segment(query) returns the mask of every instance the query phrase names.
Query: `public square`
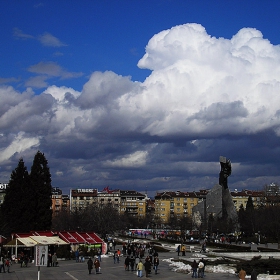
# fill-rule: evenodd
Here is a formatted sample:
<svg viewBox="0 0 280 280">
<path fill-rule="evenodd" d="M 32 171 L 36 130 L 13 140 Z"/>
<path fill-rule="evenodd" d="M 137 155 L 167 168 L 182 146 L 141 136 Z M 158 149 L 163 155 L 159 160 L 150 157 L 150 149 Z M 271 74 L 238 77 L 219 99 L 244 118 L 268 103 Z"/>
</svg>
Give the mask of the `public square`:
<svg viewBox="0 0 280 280">
<path fill-rule="evenodd" d="M 62 280 L 74 280 L 97 279 L 111 280 L 116 279 L 120 280 L 133 279 L 133 278 L 138 279 L 135 271 L 125 271 L 124 266 L 124 257 L 120 257 L 120 264 L 114 264 L 113 257 L 109 256 L 102 257 L 101 268 L 101 274 L 97 274 L 93 273 L 89 275 L 86 262 L 76 262 L 75 260 L 59 261 L 59 267 L 40 267 L 40 280 L 53 280 L 57 279 Z M 179 280 L 187 279 L 191 279 L 191 274 L 181 273 L 173 271 L 168 262 L 162 261 L 163 259 L 178 258 L 177 253 L 172 251 L 170 252 L 159 253 L 160 262 L 158 274 L 156 275 L 152 272 L 148 278 L 144 276 L 141 278 L 149 279 L 171 279 L 175 278 Z M 30 263 L 28 268 L 20 267 L 20 264 L 15 264 L 10 268 L 11 273 L 0 273 L 0 280 L 4 279 L 19 280 L 33 280 L 38 279 L 38 268 L 32 263 Z M 237 279 L 237 275 L 226 273 L 206 273 L 205 278 L 210 280 L 223 279 Z M 185 257 L 179 257 L 182 259 L 191 257 L 193 253 L 187 252 Z"/>
</svg>

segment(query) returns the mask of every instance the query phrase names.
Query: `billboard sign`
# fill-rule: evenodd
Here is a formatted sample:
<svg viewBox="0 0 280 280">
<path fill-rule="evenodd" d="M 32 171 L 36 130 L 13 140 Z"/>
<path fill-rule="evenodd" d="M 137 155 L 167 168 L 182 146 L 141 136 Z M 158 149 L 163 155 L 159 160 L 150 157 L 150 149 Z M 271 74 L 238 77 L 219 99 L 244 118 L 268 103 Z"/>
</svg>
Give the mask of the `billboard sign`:
<svg viewBox="0 0 280 280">
<path fill-rule="evenodd" d="M 43 245 L 41 246 L 37 245 L 35 248 L 35 265 L 38 266 L 47 266 L 48 256 L 48 247 L 47 245 Z"/>
</svg>

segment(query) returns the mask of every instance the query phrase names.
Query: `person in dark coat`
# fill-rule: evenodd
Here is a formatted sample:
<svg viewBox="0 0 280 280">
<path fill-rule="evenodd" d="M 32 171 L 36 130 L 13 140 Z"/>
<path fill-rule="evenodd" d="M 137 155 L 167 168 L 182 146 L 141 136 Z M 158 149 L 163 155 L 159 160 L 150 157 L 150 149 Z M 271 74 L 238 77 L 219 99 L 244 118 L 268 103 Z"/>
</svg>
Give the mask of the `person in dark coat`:
<svg viewBox="0 0 280 280">
<path fill-rule="evenodd" d="M 251 273 L 251 280 L 257 280 L 257 277 L 258 275 L 255 269 L 253 269 L 253 271 Z"/>
<path fill-rule="evenodd" d="M 100 273 L 100 263 L 98 257 L 97 257 L 94 262 L 94 263 L 96 274 Z"/>
<path fill-rule="evenodd" d="M 154 259 L 154 266 L 155 274 L 157 274 L 158 267 L 159 263 L 159 258 L 156 256 Z"/>
<path fill-rule="evenodd" d="M 91 270 L 93 269 L 93 262 L 91 258 L 91 256 L 88 260 L 88 262 L 87 262 L 89 274 L 91 274 Z"/>
<path fill-rule="evenodd" d="M 144 264 L 146 275 L 147 278 L 148 276 L 148 275 L 151 271 L 152 264 L 151 263 L 149 259 L 146 259 L 145 263 Z"/>
<path fill-rule="evenodd" d="M 130 259 L 130 263 L 131 271 L 135 270 L 134 269 L 135 262 L 135 258 L 132 256 Z"/>
<path fill-rule="evenodd" d="M 129 271 L 129 269 L 130 259 L 128 255 L 125 259 L 125 263 L 124 261 L 125 265 L 125 270 Z"/>
<path fill-rule="evenodd" d="M 178 254 L 178 256 L 180 256 L 181 246 L 179 244 L 176 250 Z"/>
<path fill-rule="evenodd" d="M 197 260 L 194 260 L 191 266 L 192 268 L 192 278 L 197 278 L 197 274 L 198 264 L 196 261 Z"/>
</svg>

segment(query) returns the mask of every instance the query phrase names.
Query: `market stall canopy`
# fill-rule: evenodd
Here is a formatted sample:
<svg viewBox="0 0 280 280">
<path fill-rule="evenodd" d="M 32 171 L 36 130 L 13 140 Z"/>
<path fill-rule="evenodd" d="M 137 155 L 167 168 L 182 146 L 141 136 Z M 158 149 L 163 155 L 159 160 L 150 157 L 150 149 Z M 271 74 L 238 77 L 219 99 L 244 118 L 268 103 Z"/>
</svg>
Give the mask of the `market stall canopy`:
<svg viewBox="0 0 280 280">
<path fill-rule="evenodd" d="M 99 244 L 103 243 L 103 240 L 96 234 L 92 232 L 86 233 L 80 233 L 72 231 L 67 231 L 63 232 L 59 232 L 59 234 L 60 238 L 69 243 L 74 244 Z"/>
<path fill-rule="evenodd" d="M 14 239 L 5 245 L 3 246 L 8 247 L 22 247 L 20 246 L 28 247 L 32 247 L 38 244 L 41 245 L 64 245 L 69 244 L 56 236 L 52 237 L 42 236 L 31 236 L 29 237 L 19 237 L 15 239 Z"/>
<path fill-rule="evenodd" d="M 68 243 L 57 237 L 38 236 L 31 236 L 30 238 L 34 240 L 39 244 L 44 245 L 64 245 L 68 244 Z"/>
<path fill-rule="evenodd" d="M 97 242 L 102 243 L 102 240 L 101 242 L 97 240 L 92 236 L 88 233 L 79 233 L 83 238 L 86 242 L 86 243 L 91 244 L 96 244 L 99 243 Z"/>
<path fill-rule="evenodd" d="M 51 244 L 58 245 L 70 244 L 74 245 L 81 244 L 92 245 L 103 244 L 104 241 L 95 233 L 93 232 L 87 232 L 65 231 L 57 232 L 51 231 L 32 231 L 28 233 L 13 233 L 12 236 L 13 239 L 18 238 L 30 238 L 37 242 L 39 244 L 43 244 L 47 245 Z M 11 243 L 9 241 L 9 243 L 7 245 Z"/>
<path fill-rule="evenodd" d="M 29 237 L 23 237 L 21 238 L 17 238 L 12 240 L 5 245 L 3 246 L 6 247 L 17 247 L 15 246 L 19 247 L 21 246 L 28 247 L 32 247 L 38 244 L 39 243 Z"/>
</svg>

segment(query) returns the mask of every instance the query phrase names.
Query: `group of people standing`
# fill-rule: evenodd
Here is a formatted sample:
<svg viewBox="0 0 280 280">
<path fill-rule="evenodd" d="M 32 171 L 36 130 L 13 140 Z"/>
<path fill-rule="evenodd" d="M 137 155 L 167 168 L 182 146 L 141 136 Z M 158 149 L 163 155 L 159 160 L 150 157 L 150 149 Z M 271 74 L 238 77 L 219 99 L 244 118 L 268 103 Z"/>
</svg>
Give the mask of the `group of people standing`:
<svg viewBox="0 0 280 280">
<path fill-rule="evenodd" d="M 184 244 L 181 246 L 182 245 L 178 245 L 178 247 L 176 249 L 178 256 L 180 256 L 180 252 L 182 252 L 182 256 L 185 256 L 186 250 L 186 248 Z"/>
<path fill-rule="evenodd" d="M 246 276 L 246 272 L 242 267 L 238 274 L 239 278 L 239 279 L 244 280 L 245 280 Z M 257 272 L 254 268 L 251 273 L 251 280 L 257 280 L 258 273 Z"/>
<path fill-rule="evenodd" d="M 10 258 L 9 258 L 2 254 L 0 258 L 0 273 L 1 273 L 3 269 L 3 273 L 6 273 L 6 269 L 9 274 L 10 272 L 10 267 L 12 263 Z"/>
<path fill-rule="evenodd" d="M 159 260 L 157 252 L 156 253 L 155 251 L 154 256 L 147 256 L 145 259 L 144 263 L 141 261 L 143 260 L 138 257 L 133 257 L 127 256 L 125 259 L 124 266 L 125 264 L 125 270 L 127 271 L 131 270 L 132 271 L 136 270 L 137 271 L 137 275 L 138 277 L 142 277 L 143 275 L 143 270 L 145 270 L 146 278 L 152 271 L 152 267 L 154 270 L 156 275 L 158 272 Z"/>
<path fill-rule="evenodd" d="M 58 266 L 58 261 L 56 253 L 55 252 L 52 256 L 51 252 L 49 255 L 48 253 L 48 261 L 47 266 L 49 267 L 53 266 L 54 267 Z"/>
<path fill-rule="evenodd" d="M 94 260 L 94 262 L 90 256 L 87 262 L 89 274 L 93 273 L 91 272 L 93 268 L 94 265 L 95 271 L 96 274 L 100 274 L 101 272 L 100 273 L 101 268 L 99 259 L 98 258 L 97 256 Z"/>
<path fill-rule="evenodd" d="M 205 259 L 203 257 L 202 259 L 198 261 L 194 260 L 191 266 L 192 268 L 192 278 L 203 278 L 204 276 L 205 269 L 206 263 Z"/>
</svg>

